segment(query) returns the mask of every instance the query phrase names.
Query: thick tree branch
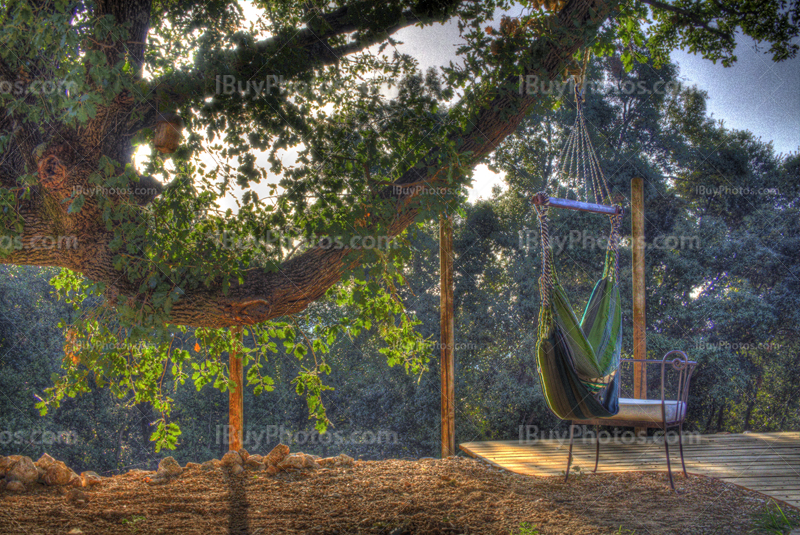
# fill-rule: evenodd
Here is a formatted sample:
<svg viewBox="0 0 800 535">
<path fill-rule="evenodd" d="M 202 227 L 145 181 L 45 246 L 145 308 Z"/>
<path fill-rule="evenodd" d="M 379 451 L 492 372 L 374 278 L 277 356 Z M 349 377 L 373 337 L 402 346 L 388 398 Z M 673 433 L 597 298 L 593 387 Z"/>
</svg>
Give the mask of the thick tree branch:
<svg viewBox="0 0 800 535">
<path fill-rule="evenodd" d="M 671 12 L 681 16 L 696 27 L 704 29 L 729 41 L 733 41 L 734 37 L 730 34 L 709 25 L 708 21 L 701 19 L 698 15 L 684 9 L 656 0 L 642 0 L 642 2 L 655 8 Z"/>
<path fill-rule="evenodd" d="M 117 138 L 119 146 L 126 146 L 125 139 L 116 129 L 109 137 L 107 132 L 118 127 L 118 113 L 101 109 L 83 133 L 64 131 L 36 157 L 40 183 L 29 200 L 21 201 L 18 212 L 25 222 L 20 241 L 22 248 L 0 258 L 0 263 L 67 267 L 93 280 L 106 283 L 112 292 L 136 300 L 140 282 L 128 280 L 127 274 L 114 267 L 115 253 L 109 246 L 115 234 L 107 230 L 96 198 L 87 195 L 83 208 L 75 214 L 68 211 L 75 188 L 86 187 L 101 155 L 116 157 L 113 146 L 107 146 L 106 138 Z M 283 263 L 277 273 L 254 269 L 247 271 L 242 284 L 233 284 L 225 296 L 221 283 L 184 289 L 184 295 L 172 308 L 169 322 L 190 326 L 222 327 L 256 323 L 300 311 L 319 298 L 359 261 L 358 252 L 351 249 L 315 247 Z M 494 85 L 486 85 L 467 92 L 462 105 L 450 112 L 461 119 L 466 110 L 475 110 L 463 121 L 448 121 L 453 124 L 468 124 L 449 135 L 457 154 L 454 158 L 438 147 L 433 148 L 415 165 L 400 176 L 395 185 L 402 186 L 423 182 L 436 187 L 445 186 L 449 171 L 460 172 L 475 165 L 513 131 L 533 106 L 547 98 L 539 93 L 525 94 L 517 74 Z M 611 14 L 617 4 L 616 0 L 570 0 L 559 15 L 550 18 L 548 37 L 537 40 L 528 51 L 519 54 L 525 73 L 543 79 L 556 79 L 574 53 Z M 372 223 L 392 236 L 400 234 L 414 219 L 421 201 L 418 188 L 394 187 L 384 190 L 375 201 L 376 205 L 388 203 L 396 208 L 390 219 Z M 61 237 L 78 239 L 77 247 L 64 243 L 49 248 L 37 247 L 43 238 L 52 241 Z M 2 169 L 4 180 L 15 169 L 15 165 Z M 365 221 L 362 232 L 369 235 L 371 225 Z M 109 104 L 124 109 L 127 101 Z"/>
<path fill-rule="evenodd" d="M 217 88 L 217 76 L 234 75 L 238 79 L 249 80 L 258 73 L 278 74 L 288 81 L 314 69 L 334 64 L 344 57 L 364 50 L 384 40 L 401 29 L 417 24 L 430 24 L 444 21 L 454 13 L 461 0 L 448 0 L 439 4 L 436 12 L 426 8 L 431 2 L 420 1 L 410 9 L 400 11 L 381 28 L 370 28 L 360 14 L 375 8 L 374 0 L 364 0 L 341 7 L 329 13 L 317 15 L 310 19 L 306 27 L 298 31 L 274 36 L 255 43 L 252 47 L 241 47 L 235 50 L 220 50 L 203 58 L 204 66 L 188 71 L 179 71 L 154 80 L 150 85 L 154 90 L 155 97 L 141 104 L 138 109 L 143 119 L 130 126 L 134 131 L 146 127 L 151 127 L 156 119 L 156 110 L 163 109 L 166 102 L 171 109 L 175 109 L 190 101 L 215 95 Z M 330 39 L 356 33 L 358 38 L 341 46 L 329 46 Z M 205 65 L 227 66 L 225 71 L 212 72 Z"/>
<path fill-rule="evenodd" d="M 144 59 L 145 42 L 150 22 L 152 0 L 99 0 L 96 5 L 95 12 L 96 16 L 112 15 L 117 24 L 130 24 L 130 31 L 128 40 L 124 42 L 114 43 L 110 46 L 101 47 L 105 53 L 109 66 L 117 63 L 121 55 L 128 54 L 138 76 L 142 75 L 141 70 Z"/>
<path fill-rule="evenodd" d="M 267 273 L 261 270 L 252 270 L 247 273 L 243 284 L 232 285 L 228 295 L 223 295 L 218 287 L 187 293 L 172 309 L 172 321 L 181 325 L 217 327 L 256 323 L 300 311 L 322 296 L 357 260 L 348 260 L 349 249 L 315 247 L 281 265 L 279 271 Z M 463 166 L 471 167 L 488 154 L 507 136 L 513 132 L 532 106 L 544 97 L 540 94 L 526 94 L 520 86 L 517 76 L 508 79 L 473 108 L 479 110 L 470 118 L 468 131 L 454 133 L 451 137 L 457 144 Z M 522 59 L 526 65 L 526 73 L 551 80 L 556 78 L 572 55 L 610 15 L 617 4 L 593 0 L 572 0 L 564 8 L 551 28 L 558 38 L 540 39 Z M 442 185 L 453 162 L 442 163 L 442 153 L 432 148 L 426 157 L 397 180 L 396 185 L 406 185 L 422 181 L 433 186 Z M 399 235 L 416 217 L 417 188 L 389 188 L 383 193 L 395 201 L 397 210 L 387 232 L 391 236 Z M 477 98 L 473 93 L 465 99 Z"/>
</svg>

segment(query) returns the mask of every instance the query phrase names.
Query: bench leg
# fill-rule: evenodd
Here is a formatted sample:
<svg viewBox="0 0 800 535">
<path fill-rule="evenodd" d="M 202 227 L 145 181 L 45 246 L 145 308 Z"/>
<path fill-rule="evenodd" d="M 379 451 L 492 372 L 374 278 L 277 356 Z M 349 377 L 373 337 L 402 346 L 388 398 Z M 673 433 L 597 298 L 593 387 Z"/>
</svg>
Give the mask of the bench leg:
<svg viewBox="0 0 800 535">
<path fill-rule="evenodd" d="M 569 447 L 568 460 L 565 475 L 565 482 L 567 481 L 569 476 L 571 465 L 572 460 L 573 440 L 574 435 L 573 434 L 573 424 L 570 420 L 570 442 Z"/>
<path fill-rule="evenodd" d="M 599 436 L 599 426 L 595 426 L 595 430 L 596 450 L 596 455 L 595 466 L 593 472 L 596 473 L 597 471 L 599 460 L 600 445 Z"/>
<path fill-rule="evenodd" d="M 670 485 L 673 491 L 675 489 L 673 477 L 672 478 L 670 459 L 668 440 L 667 433 L 667 429 L 665 426 L 664 431 L 664 441 L 665 445 L 666 457 L 668 472 Z"/>
<path fill-rule="evenodd" d="M 682 421 L 679 427 L 679 448 L 682 468 L 684 477 L 687 477 L 687 474 L 684 459 L 684 455 L 682 445 Z"/>
</svg>

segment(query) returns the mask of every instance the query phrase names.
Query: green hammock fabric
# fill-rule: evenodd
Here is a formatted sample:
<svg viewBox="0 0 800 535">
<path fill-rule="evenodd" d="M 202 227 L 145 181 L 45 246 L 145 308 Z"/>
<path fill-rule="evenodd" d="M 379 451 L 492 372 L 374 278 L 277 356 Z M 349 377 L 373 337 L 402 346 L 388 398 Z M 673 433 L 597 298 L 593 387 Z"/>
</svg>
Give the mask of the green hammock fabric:
<svg viewBox="0 0 800 535">
<path fill-rule="evenodd" d="M 581 419 L 611 417 L 618 412 L 619 385 L 616 372 L 619 365 L 622 338 L 621 333 L 620 295 L 618 286 L 608 278 L 602 278 L 596 285 L 582 320 L 578 322 L 561 285 L 555 285 L 550 309 L 541 313 L 538 349 L 539 372 L 544 394 L 550 409 L 561 419 Z"/>
<path fill-rule="evenodd" d="M 617 377 L 622 343 L 620 293 L 616 281 L 617 253 L 615 245 L 607 251 L 604 275 L 596 284 L 580 323 L 576 318 L 569 300 L 559 282 L 553 266 L 547 231 L 547 216 L 540 213 L 543 235 L 544 272 L 540 281 L 542 292 L 542 305 L 540 310 L 537 357 L 542 388 L 549 407 L 559 418 L 567 420 L 611 417 L 618 412 L 619 384 Z M 616 238 L 616 222 L 612 221 L 612 241 Z"/>
</svg>

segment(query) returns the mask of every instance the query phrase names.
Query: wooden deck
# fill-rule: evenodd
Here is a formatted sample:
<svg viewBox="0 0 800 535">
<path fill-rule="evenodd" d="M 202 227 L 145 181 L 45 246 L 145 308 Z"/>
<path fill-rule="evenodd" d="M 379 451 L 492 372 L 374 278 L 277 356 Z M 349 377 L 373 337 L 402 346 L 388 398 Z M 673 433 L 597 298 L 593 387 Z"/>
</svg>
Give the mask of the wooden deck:
<svg viewBox="0 0 800 535">
<path fill-rule="evenodd" d="M 800 432 L 782 433 L 758 433 L 719 435 L 684 435 L 684 453 L 687 472 L 709 476 L 763 493 L 800 509 Z M 569 443 L 567 438 L 532 441 L 507 441 L 473 442 L 461 444 L 460 448 L 470 456 L 478 457 L 512 472 L 535 476 L 562 476 L 566 465 Z M 629 440 L 611 439 L 601 444 L 598 474 L 625 471 L 666 471 L 666 462 L 663 442 L 654 442 L 651 436 L 643 443 L 629 435 Z M 573 464 L 588 472 L 594 468 L 595 446 L 593 438 L 575 439 Z M 671 442 L 670 447 L 673 475 L 679 479 L 681 472 L 678 444 Z"/>
</svg>

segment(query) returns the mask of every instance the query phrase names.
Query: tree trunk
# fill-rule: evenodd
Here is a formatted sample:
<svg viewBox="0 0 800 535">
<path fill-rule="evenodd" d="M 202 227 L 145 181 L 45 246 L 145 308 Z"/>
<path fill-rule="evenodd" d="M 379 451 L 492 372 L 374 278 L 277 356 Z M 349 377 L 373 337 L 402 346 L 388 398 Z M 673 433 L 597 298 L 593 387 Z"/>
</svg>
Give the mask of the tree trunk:
<svg viewBox="0 0 800 535">
<path fill-rule="evenodd" d="M 712 403 L 710 409 L 708 412 L 708 418 L 703 429 L 706 433 L 710 432 L 713 418 L 716 412 L 717 403 L 715 399 Z"/>
<path fill-rule="evenodd" d="M 726 403 L 723 403 L 719 410 L 716 426 L 716 432 L 720 432 L 723 430 L 724 416 L 724 412 L 726 407 Z"/>
<path fill-rule="evenodd" d="M 762 381 L 762 377 L 760 375 L 753 386 L 751 398 L 748 403 L 744 421 L 743 431 L 750 431 L 750 423 L 752 412 L 757 401 L 758 395 L 761 385 Z"/>
<path fill-rule="evenodd" d="M 148 444 L 150 440 L 150 424 L 153 420 L 152 405 L 147 402 L 136 404 L 137 410 L 139 414 L 139 426 L 142 439 L 144 444 Z"/>
</svg>

